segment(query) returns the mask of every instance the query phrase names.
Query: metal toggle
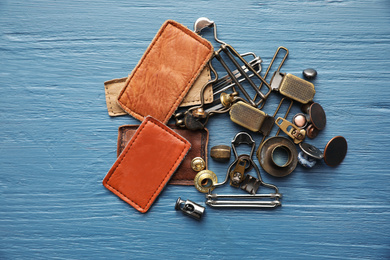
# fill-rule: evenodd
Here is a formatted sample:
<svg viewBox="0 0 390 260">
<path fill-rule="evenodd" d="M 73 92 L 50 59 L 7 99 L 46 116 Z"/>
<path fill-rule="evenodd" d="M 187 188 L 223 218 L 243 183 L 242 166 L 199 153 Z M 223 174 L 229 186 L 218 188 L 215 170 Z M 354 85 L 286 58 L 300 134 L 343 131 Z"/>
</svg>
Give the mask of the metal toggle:
<svg viewBox="0 0 390 260">
<path fill-rule="evenodd" d="M 197 220 L 200 220 L 202 217 L 204 213 L 205 209 L 206 208 L 196 203 L 189 200 L 184 201 L 179 197 L 176 202 L 175 206 L 175 210 L 180 210 L 185 214 Z"/>
</svg>

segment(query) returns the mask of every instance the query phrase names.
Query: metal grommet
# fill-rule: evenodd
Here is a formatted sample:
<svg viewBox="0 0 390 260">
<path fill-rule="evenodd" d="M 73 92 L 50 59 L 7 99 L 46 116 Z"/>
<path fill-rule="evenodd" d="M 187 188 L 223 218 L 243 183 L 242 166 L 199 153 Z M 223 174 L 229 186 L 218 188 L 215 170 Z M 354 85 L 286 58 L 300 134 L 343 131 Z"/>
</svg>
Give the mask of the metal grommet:
<svg viewBox="0 0 390 260">
<path fill-rule="evenodd" d="M 289 148 L 284 145 L 277 145 L 273 147 L 271 154 L 271 159 L 275 166 L 283 168 L 289 166 L 292 160 L 291 152 Z"/>
<path fill-rule="evenodd" d="M 329 166 L 333 167 L 339 165 L 344 159 L 346 155 L 348 147 L 347 142 L 345 138 L 341 136 L 336 136 L 331 139 L 327 144 L 324 150 L 324 155 L 323 155 L 325 163 Z"/>
<path fill-rule="evenodd" d="M 278 177 L 283 177 L 289 174 L 295 169 L 298 162 L 298 153 L 296 148 L 293 142 L 289 139 L 285 137 L 278 136 L 272 137 L 263 142 L 259 149 L 259 151 L 257 154 L 258 159 L 263 169 L 268 173 L 273 176 Z M 277 151 L 286 152 L 287 154 L 287 158 L 284 162 L 277 159 Z"/>
<path fill-rule="evenodd" d="M 297 127 L 301 128 L 305 128 L 308 124 L 308 122 L 305 114 L 301 113 L 299 113 L 295 115 L 294 116 L 292 120 L 292 123 L 296 125 Z"/>
<path fill-rule="evenodd" d="M 199 191 L 203 193 L 206 193 L 210 191 L 214 190 L 215 186 L 213 186 L 217 183 L 218 183 L 217 177 L 215 173 L 209 170 L 202 170 L 195 176 L 194 181 L 195 188 Z"/>
<path fill-rule="evenodd" d="M 206 168 L 206 164 L 203 158 L 199 157 L 196 157 L 192 159 L 191 163 L 191 167 L 194 171 L 198 172 L 205 169 Z"/>
</svg>

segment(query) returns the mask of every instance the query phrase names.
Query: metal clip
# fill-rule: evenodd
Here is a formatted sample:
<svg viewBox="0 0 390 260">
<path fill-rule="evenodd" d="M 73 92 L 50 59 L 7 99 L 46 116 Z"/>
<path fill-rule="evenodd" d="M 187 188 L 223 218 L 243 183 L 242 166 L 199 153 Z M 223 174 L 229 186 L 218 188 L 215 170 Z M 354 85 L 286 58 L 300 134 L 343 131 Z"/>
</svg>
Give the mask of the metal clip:
<svg viewBox="0 0 390 260">
<path fill-rule="evenodd" d="M 230 173 L 230 185 L 234 187 L 239 187 L 241 182 L 244 180 L 245 174 L 246 165 L 247 161 L 245 159 L 241 158 L 242 159 L 238 159 L 238 160 L 235 167 Z"/>
<path fill-rule="evenodd" d="M 306 135 L 306 131 L 305 130 L 298 127 L 292 123 L 281 117 L 278 117 L 275 122 L 283 132 L 285 132 L 288 136 L 292 138 L 295 144 L 299 144 L 300 143 L 304 140 Z"/>
<path fill-rule="evenodd" d="M 194 31 L 198 33 L 203 29 L 209 27 L 214 27 L 214 38 L 217 42 L 221 44 L 220 49 L 214 52 L 214 57 L 219 61 L 222 66 L 226 71 L 231 79 L 245 97 L 247 102 L 256 107 L 263 103 L 264 103 L 271 91 L 271 87 L 260 74 L 256 72 L 256 71 L 238 52 L 231 46 L 222 41 L 217 38 L 217 28 L 215 23 L 207 18 L 201 17 L 195 22 L 194 27 Z M 254 97 L 253 101 L 249 94 L 237 79 L 224 60 L 222 59 L 221 52 L 223 52 L 228 58 L 230 62 L 234 65 L 241 75 L 246 81 L 252 87 L 256 94 L 255 99 Z M 249 76 L 246 72 L 245 69 L 251 72 L 256 78 L 260 80 L 262 85 L 265 85 L 268 89 L 266 93 L 262 93 L 259 88 Z M 260 100 L 255 102 L 256 96 L 260 96 Z M 240 65 L 239 62 L 242 64 L 244 65 Z M 242 66 L 244 66 L 244 70 Z"/>
<path fill-rule="evenodd" d="M 230 113 L 230 118 L 233 122 L 250 130 L 254 132 L 259 132 L 267 116 L 263 111 L 241 101 L 240 101 L 236 103 L 235 103 L 230 110 L 229 115 Z"/>
<path fill-rule="evenodd" d="M 228 179 L 233 177 L 233 182 L 235 175 L 230 174 L 236 170 L 237 166 L 241 160 L 246 161 L 254 168 L 257 174 L 257 178 L 252 176 L 247 175 L 241 184 L 241 189 L 250 193 L 250 195 L 234 194 L 231 195 L 211 194 L 211 188 L 206 196 L 206 204 L 213 207 L 237 207 L 242 208 L 242 207 L 265 208 L 273 208 L 281 205 L 280 201 L 281 195 L 277 187 L 274 185 L 263 182 L 260 173 L 259 169 L 252 159 L 255 147 L 255 142 L 249 134 L 245 132 L 239 132 L 232 141 L 232 149 L 236 159 L 228 168 L 224 182 L 214 184 L 213 188 L 219 187 L 227 183 Z M 239 156 L 237 153 L 236 147 L 242 144 L 246 144 L 251 147 L 251 151 L 249 155 L 245 155 L 245 157 Z M 266 194 L 256 194 L 257 190 L 261 186 L 262 186 L 274 189 L 274 193 Z M 243 172 L 245 171 L 246 163 L 238 167 Z M 273 201 L 264 201 L 264 198 L 273 199 Z M 235 199 L 233 200 L 217 200 L 220 199 L 227 199 Z M 243 199 L 251 199 L 249 200 L 241 200 Z"/>
<path fill-rule="evenodd" d="M 271 89 L 277 91 L 283 95 L 301 103 L 306 104 L 313 100 L 315 94 L 315 90 L 314 85 L 310 82 L 291 74 L 287 74 L 276 71 L 273 76 L 271 80 Z"/>
</svg>

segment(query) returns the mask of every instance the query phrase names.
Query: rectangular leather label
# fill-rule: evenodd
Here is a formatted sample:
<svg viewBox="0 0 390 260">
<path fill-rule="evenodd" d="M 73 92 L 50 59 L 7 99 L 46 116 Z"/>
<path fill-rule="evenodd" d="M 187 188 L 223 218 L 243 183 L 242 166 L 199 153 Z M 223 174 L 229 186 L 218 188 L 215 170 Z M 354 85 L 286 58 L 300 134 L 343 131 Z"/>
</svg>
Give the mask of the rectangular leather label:
<svg viewBox="0 0 390 260">
<path fill-rule="evenodd" d="M 213 47 L 210 42 L 195 33 L 184 26 L 172 20 L 168 20 L 162 26 L 137 65 L 128 78 L 124 87 L 118 97 L 118 103 L 125 111 L 137 119 L 142 121 L 144 117 L 149 115 L 166 124 L 169 119 L 182 101 L 192 85 L 213 54 Z"/>
<path fill-rule="evenodd" d="M 207 129 L 198 130 L 194 131 L 186 129 L 181 128 L 174 125 L 168 125 L 171 129 L 182 136 L 191 143 L 191 149 L 178 168 L 170 180 L 168 184 L 181 185 L 194 185 L 194 178 L 197 173 L 191 167 L 191 162 L 193 158 L 198 157 L 203 158 L 207 166 L 207 160 L 208 142 L 209 134 Z M 119 127 L 118 132 L 117 155 L 118 157 L 126 146 L 129 141 L 135 133 L 139 126 L 140 125 L 124 125 Z"/>
<path fill-rule="evenodd" d="M 137 130 L 103 180 L 103 185 L 123 200 L 128 203 L 139 211 L 143 213 L 147 212 L 190 149 L 191 145 L 187 140 L 157 120 L 151 117 L 146 117 Z"/>
</svg>

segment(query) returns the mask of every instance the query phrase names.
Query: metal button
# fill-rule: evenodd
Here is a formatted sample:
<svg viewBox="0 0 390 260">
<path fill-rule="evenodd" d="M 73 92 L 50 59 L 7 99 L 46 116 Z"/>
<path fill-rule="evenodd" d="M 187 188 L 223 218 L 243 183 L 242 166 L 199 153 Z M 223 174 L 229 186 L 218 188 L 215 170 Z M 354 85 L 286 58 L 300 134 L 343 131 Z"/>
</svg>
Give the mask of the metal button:
<svg viewBox="0 0 390 260">
<path fill-rule="evenodd" d="M 206 164 L 204 160 L 202 160 L 204 159 L 200 157 L 196 157 L 192 159 L 191 163 L 191 167 L 193 170 L 198 172 L 205 169 L 206 168 Z"/>
<path fill-rule="evenodd" d="M 326 115 L 324 110 L 321 105 L 317 103 L 313 103 L 309 108 L 307 112 L 307 113 L 309 117 L 309 123 L 310 121 L 312 125 L 319 130 L 321 130 L 325 128 L 326 124 Z"/>
<path fill-rule="evenodd" d="M 315 78 L 317 76 L 317 72 L 316 70 L 312 68 L 310 68 L 303 70 L 303 74 L 302 72 L 303 76 L 307 79 L 311 79 L 310 80 Z"/>
<path fill-rule="evenodd" d="M 312 125 L 314 124 L 310 124 L 306 129 L 306 136 L 310 138 L 310 139 L 314 139 L 316 136 L 317 138 L 317 136 L 319 132 L 319 130 Z"/>
<path fill-rule="evenodd" d="M 301 128 L 305 128 L 307 125 L 308 124 L 305 114 L 301 113 L 296 114 L 293 118 L 292 121 L 292 123 L 293 123 L 297 126 Z"/>
<path fill-rule="evenodd" d="M 331 139 L 327 144 L 324 150 L 324 160 L 327 165 L 333 167 L 339 165 L 344 159 L 346 155 L 348 147 L 347 142 L 345 138 L 341 136 L 336 136 Z"/>
</svg>

